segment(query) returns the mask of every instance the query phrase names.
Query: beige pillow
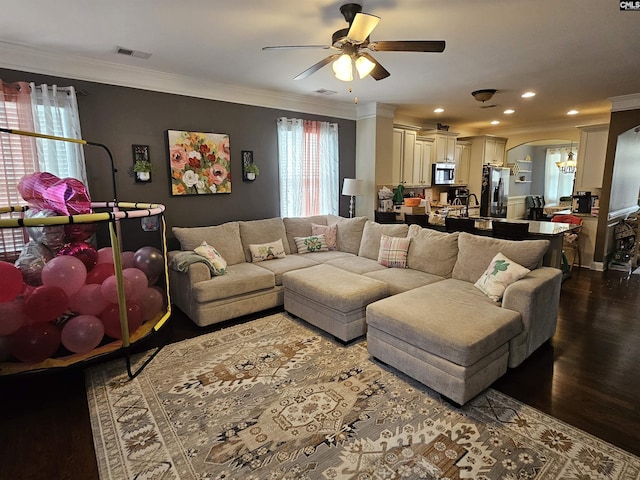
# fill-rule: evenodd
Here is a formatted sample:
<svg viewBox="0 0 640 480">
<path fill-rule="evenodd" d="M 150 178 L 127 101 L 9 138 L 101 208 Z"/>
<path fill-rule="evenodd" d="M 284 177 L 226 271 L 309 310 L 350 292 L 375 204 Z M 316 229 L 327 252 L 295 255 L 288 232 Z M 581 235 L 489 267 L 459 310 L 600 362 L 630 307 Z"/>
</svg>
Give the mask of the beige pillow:
<svg viewBox="0 0 640 480">
<path fill-rule="evenodd" d="M 337 224 L 329 225 L 321 225 L 313 223 L 312 226 L 312 235 L 324 235 L 327 246 L 329 250 L 337 250 Z"/>
<path fill-rule="evenodd" d="M 491 261 L 489 265 L 485 271 L 474 285 L 494 301 L 500 302 L 505 290 L 509 285 L 526 276 L 530 270 L 514 262 L 499 252 Z"/>
<path fill-rule="evenodd" d="M 298 253 L 301 254 L 317 252 L 328 251 L 328 247 L 326 243 L 324 235 L 314 235 L 307 237 L 294 237 Z"/>
<path fill-rule="evenodd" d="M 363 230 L 368 217 L 361 216 L 363 217 L 346 218 L 333 215 L 328 215 L 328 225 L 337 224 L 337 250 L 357 255 L 359 251 Z"/>
<path fill-rule="evenodd" d="M 487 266 L 495 256 L 500 252 L 511 260 L 524 267 L 532 270 L 538 267 L 550 244 L 549 240 L 524 240 L 520 241 L 499 239 L 460 232 L 458 240 L 458 256 L 452 274 L 452 278 L 475 283 L 485 271 Z"/>
<path fill-rule="evenodd" d="M 358 252 L 358 255 L 370 259 L 377 260 L 379 252 L 381 238 L 383 234 L 391 237 L 406 237 L 410 227 L 406 224 L 381 224 L 371 221 L 367 221 L 363 229 L 362 238 Z"/>
<path fill-rule="evenodd" d="M 291 252 L 283 220 L 280 216 L 266 219 L 246 221 L 239 222 L 240 235 L 247 263 L 252 261 L 252 255 L 249 248 L 250 244 L 261 244 L 272 241 L 276 239 L 281 239 L 285 253 L 288 254 Z"/>
<path fill-rule="evenodd" d="M 218 251 L 225 259 L 229 265 L 235 265 L 246 261 L 240 237 L 239 222 L 228 222 L 217 226 L 195 227 L 173 227 L 172 231 L 180 243 L 181 250 L 188 251 L 193 251 L 204 242 L 210 245 L 215 245 Z"/>
<path fill-rule="evenodd" d="M 271 242 L 262 244 L 250 244 L 249 249 L 251 253 L 253 263 L 281 258 L 285 258 L 286 255 L 284 249 L 282 239 Z"/>
<path fill-rule="evenodd" d="M 408 253 L 407 262 L 408 267 L 412 269 L 447 278 L 451 277 L 452 271 L 457 259 L 458 253 L 458 232 L 451 233 L 447 233 L 428 228 L 423 228 L 418 225 L 411 225 L 409 229 L 408 237 L 412 238 Z"/>
</svg>

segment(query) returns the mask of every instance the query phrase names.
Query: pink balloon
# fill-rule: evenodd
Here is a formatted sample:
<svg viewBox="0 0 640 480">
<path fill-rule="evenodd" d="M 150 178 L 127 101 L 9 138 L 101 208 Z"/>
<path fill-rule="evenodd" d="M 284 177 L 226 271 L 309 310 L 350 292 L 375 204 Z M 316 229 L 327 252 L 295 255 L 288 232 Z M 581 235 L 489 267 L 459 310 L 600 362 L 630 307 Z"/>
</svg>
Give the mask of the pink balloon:
<svg viewBox="0 0 640 480">
<path fill-rule="evenodd" d="M 124 269 L 122 273 L 124 278 L 130 281 L 132 285 L 131 294 L 127 296 L 127 301 L 136 300 L 143 294 L 147 287 L 148 280 L 144 272 L 136 268 L 128 268 Z"/>
<path fill-rule="evenodd" d="M 112 275 L 104 280 L 101 286 L 101 291 L 102 295 L 106 301 L 117 304 L 118 302 L 117 280 L 115 275 Z M 123 283 L 125 298 L 130 298 L 132 293 L 132 284 L 127 278 L 123 278 Z"/>
<path fill-rule="evenodd" d="M 136 251 L 134 257 L 135 267 L 143 271 L 149 280 L 158 276 L 163 272 L 164 266 L 164 258 L 161 251 L 153 247 L 147 246 L 141 248 Z"/>
<path fill-rule="evenodd" d="M 134 257 L 135 253 L 131 251 L 125 251 L 123 252 L 122 253 L 122 257 L 121 261 L 123 270 L 124 269 L 129 268 L 133 268 L 135 265 Z"/>
<path fill-rule="evenodd" d="M 78 291 L 85 282 L 87 275 L 87 270 L 84 263 L 79 259 L 72 256 L 64 255 L 53 258 L 45 265 L 42 271 L 42 283 L 46 286 L 55 286 L 61 288 L 69 296 Z"/>
<path fill-rule="evenodd" d="M 77 258 L 82 261 L 85 266 L 87 271 L 89 271 L 94 268 L 97 263 L 98 258 L 98 254 L 94 246 L 85 242 L 72 242 L 66 244 L 58 251 L 57 255 L 69 255 Z"/>
<path fill-rule="evenodd" d="M 87 284 L 79 288 L 81 289 L 69 298 L 69 308 L 74 312 L 84 315 L 97 315 L 103 311 L 110 303 L 103 297 L 101 290 L 101 285 L 97 284 Z"/>
<path fill-rule="evenodd" d="M 71 319 L 65 323 L 61 333 L 61 341 L 65 348 L 72 352 L 81 354 L 89 352 L 99 345 L 103 338 L 105 330 L 102 322 L 98 317 L 91 315 L 81 315 Z"/>
<path fill-rule="evenodd" d="M 142 307 L 143 317 L 143 321 L 147 321 L 155 317 L 159 313 L 160 313 L 164 305 L 164 295 L 158 289 L 149 287 L 144 290 L 143 294 L 135 301 Z"/>
<path fill-rule="evenodd" d="M 12 302 L 24 288 L 24 284 L 22 274 L 20 270 L 12 264 L 8 262 L 0 261 L 0 302 Z"/>
<path fill-rule="evenodd" d="M 68 296 L 60 287 L 43 285 L 34 289 L 32 293 L 24 300 L 23 311 L 29 318 L 29 323 L 33 323 L 48 322 L 54 320 L 65 312 L 68 305 Z"/>
<path fill-rule="evenodd" d="M 98 264 L 105 263 L 109 263 L 113 264 L 113 254 L 112 247 L 103 247 L 97 251 L 98 255 L 98 259 L 97 262 Z"/>
<path fill-rule="evenodd" d="M 102 284 L 106 278 L 115 274 L 115 269 L 113 263 L 98 263 L 92 270 L 88 272 L 85 284 Z"/>
<path fill-rule="evenodd" d="M 112 304 L 103 311 L 100 317 L 104 325 L 106 335 L 112 338 L 117 339 L 122 338 L 119 309 L 118 305 Z M 132 303 L 127 303 L 127 316 L 129 332 L 131 334 L 137 330 L 142 325 L 142 310 L 139 305 Z"/>
<path fill-rule="evenodd" d="M 11 353 L 19 360 L 26 363 L 35 363 L 43 361 L 55 353 L 60 344 L 60 333 L 57 327 L 50 323 L 38 323 L 24 326 L 11 336 Z"/>
<path fill-rule="evenodd" d="M 11 302 L 0 303 L 0 336 L 9 335 L 15 332 L 29 321 L 28 317 L 23 311 L 23 301 L 20 297 Z"/>
<path fill-rule="evenodd" d="M 94 234 L 96 230 L 95 224 L 66 224 L 64 228 L 65 237 L 68 242 L 83 242 L 90 238 Z"/>
</svg>

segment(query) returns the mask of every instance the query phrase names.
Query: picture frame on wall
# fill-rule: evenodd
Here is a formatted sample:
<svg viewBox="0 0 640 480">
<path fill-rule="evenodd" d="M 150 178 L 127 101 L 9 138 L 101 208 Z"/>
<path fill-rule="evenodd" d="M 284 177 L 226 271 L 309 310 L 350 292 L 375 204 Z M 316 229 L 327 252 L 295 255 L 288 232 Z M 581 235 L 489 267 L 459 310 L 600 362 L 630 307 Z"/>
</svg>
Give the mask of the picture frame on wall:
<svg viewBox="0 0 640 480">
<path fill-rule="evenodd" d="M 231 163 L 230 158 L 229 135 L 221 133 L 211 133 L 175 130 L 167 130 L 171 196 L 200 195 L 231 193 Z"/>
</svg>

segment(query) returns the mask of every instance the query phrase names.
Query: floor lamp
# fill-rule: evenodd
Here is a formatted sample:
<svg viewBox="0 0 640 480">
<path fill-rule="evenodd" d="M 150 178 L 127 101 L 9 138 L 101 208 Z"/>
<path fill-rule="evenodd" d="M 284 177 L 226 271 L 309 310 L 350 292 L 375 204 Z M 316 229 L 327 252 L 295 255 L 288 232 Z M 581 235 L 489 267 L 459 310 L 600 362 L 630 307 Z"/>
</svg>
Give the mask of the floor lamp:
<svg viewBox="0 0 640 480">
<path fill-rule="evenodd" d="M 363 180 L 353 179 L 349 178 L 345 178 L 343 184 L 342 195 L 350 196 L 350 200 L 349 213 L 351 219 L 354 215 L 355 205 L 355 196 L 363 195 Z"/>
</svg>

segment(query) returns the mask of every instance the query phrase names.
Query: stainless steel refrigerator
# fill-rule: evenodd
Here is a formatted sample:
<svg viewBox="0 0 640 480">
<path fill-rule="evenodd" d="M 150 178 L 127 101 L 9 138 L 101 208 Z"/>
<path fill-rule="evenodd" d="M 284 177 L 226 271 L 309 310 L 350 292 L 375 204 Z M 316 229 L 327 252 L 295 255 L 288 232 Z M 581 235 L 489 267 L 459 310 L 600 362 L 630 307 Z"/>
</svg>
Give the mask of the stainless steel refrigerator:
<svg viewBox="0 0 640 480">
<path fill-rule="evenodd" d="M 509 181 L 510 169 L 506 167 L 500 167 L 488 165 L 483 165 L 483 172 L 480 209 L 480 215 L 482 216 L 506 218 L 507 212 Z"/>
</svg>

